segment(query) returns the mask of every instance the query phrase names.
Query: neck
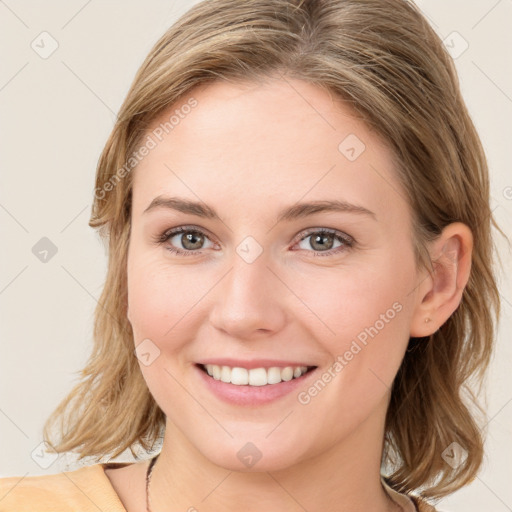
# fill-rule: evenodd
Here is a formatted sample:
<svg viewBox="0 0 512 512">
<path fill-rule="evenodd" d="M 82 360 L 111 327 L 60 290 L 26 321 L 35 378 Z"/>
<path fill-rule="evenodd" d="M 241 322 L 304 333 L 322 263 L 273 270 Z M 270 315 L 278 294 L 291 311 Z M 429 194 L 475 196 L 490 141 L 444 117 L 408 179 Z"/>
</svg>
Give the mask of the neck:
<svg viewBox="0 0 512 512">
<path fill-rule="evenodd" d="M 380 476 L 383 430 L 383 420 L 379 426 L 381 435 L 375 435 L 375 418 L 369 418 L 351 435 L 323 452 L 301 460 L 284 469 L 261 471 L 254 470 L 246 471 L 229 470 L 214 464 L 194 447 L 178 428 L 168 419 L 162 450 L 152 474 L 150 490 L 151 512 L 166 510 L 194 510 L 224 512 L 242 509 L 248 512 L 255 512 L 263 509 L 269 512 L 286 510 L 299 512 L 330 511 L 388 511 L 398 509 L 381 486 Z"/>
</svg>

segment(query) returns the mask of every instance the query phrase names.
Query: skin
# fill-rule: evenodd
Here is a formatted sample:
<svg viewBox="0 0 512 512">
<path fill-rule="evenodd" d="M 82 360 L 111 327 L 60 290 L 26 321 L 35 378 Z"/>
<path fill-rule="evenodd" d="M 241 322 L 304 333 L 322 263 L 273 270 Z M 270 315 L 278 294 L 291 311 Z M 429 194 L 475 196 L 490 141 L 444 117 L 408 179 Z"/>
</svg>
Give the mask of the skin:
<svg viewBox="0 0 512 512">
<path fill-rule="evenodd" d="M 275 78 L 265 83 L 238 84 L 214 83 L 189 92 L 199 103 L 141 162 L 134 173 L 132 225 L 128 262 L 128 317 L 134 331 L 135 345 L 148 338 L 161 352 L 149 366 L 139 364 L 151 393 L 168 418 L 163 447 L 151 481 L 151 510 L 249 511 L 397 510 L 380 485 L 380 464 L 390 387 L 402 360 L 410 336 L 427 336 L 437 330 L 457 308 L 470 272 L 472 236 L 467 225 L 451 223 L 428 248 L 437 268 L 433 277 L 415 266 L 410 211 L 395 177 L 391 150 L 347 106 L 316 86 L 297 80 Z M 329 370 L 338 355 L 345 353 L 358 334 L 376 321 L 397 302 L 402 309 L 307 405 L 300 404 L 294 391 L 271 404 L 253 407 L 223 403 L 206 388 L 193 365 L 201 358 L 220 357 L 294 359 L 318 366 L 318 374 Z M 141 510 L 145 505 L 145 461 L 105 472 L 128 510 Z M 276 223 L 278 211 L 297 202 L 342 199 L 373 211 L 376 218 L 347 212 L 320 212 L 308 217 Z M 207 219 L 161 207 L 143 212 L 158 195 L 170 195 L 206 203 L 217 211 L 223 221 Z M 171 244 L 186 251 L 181 234 L 160 245 L 154 240 L 167 229 L 185 225 L 204 230 L 207 236 L 195 255 L 174 255 L 167 249 Z M 331 228 L 356 239 L 354 247 L 323 257 L 308 228 Z M 348 134 L 355 134 L 367 147 L 355 161 L 349 161 L 337 148 Z M 247 263 L 235 250 L 246 236 L 252 236 L 264 251 L 253 263 Z M 255 465 L 247 469 L 236 454 L 249 441 L 263 454 Z M 154 127 L 168 118 L 175 105 L 154 122 Z M 341 243 L 329 238 L 335 250 Z"/>
</svg>

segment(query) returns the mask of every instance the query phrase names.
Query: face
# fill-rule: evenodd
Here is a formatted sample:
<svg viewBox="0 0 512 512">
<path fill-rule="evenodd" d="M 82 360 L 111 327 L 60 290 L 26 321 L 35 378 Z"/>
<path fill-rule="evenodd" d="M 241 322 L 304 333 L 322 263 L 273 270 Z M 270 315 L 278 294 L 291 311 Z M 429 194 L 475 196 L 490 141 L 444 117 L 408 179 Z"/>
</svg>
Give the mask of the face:
<svg viewBox="0 0 512 512">
<path fill-rule="evenodd" d="M 251 470 L 245 455 L 262 456 L 255 467 L 259 470 L 286 468 L 348 443 L 381 446 L 384 418 L 392 382 L 402 360 L 409 338 L 411 320 L 417 298 L 414 291 L 418 278 L 413 254 L 411 215 L 395 175 L 391 152 L 346 106 L 321 89 L 298 80 L 275 80 L 260 84 L 216 84 L 195 88 L 184 101 L 160 116 L 147 135 L 156 142 L 134 171 L 132 221 L 128 260 L 128 318 L 133 328 L 135 343 L 146 355 L 140 361 L 141 371 L 154 398 L 167 416 L 167 428 L 180 433 L 198 453 L 222 467 Z M 180 112 L 167 136 L 162 137 L 162 126 L 177 108 Z M 195 98 L 194 108 L 179 108 L 190 98 Z M 291 381 L 289 367 L 299 367 Z M 339 208 L 324 208 L 332 200 Z"/>
</svg>

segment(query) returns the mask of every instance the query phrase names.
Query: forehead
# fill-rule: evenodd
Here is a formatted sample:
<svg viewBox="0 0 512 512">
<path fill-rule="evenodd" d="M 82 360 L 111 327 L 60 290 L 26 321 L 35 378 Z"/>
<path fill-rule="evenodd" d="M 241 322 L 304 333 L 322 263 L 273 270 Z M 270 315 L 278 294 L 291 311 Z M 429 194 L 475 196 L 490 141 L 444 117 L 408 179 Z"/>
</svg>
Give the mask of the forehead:
<svg viewBox="0 0 512 512">
<path fill-rule="evenodd" d="M 258 214 L 275 204 L 277 209 L 299 200 L 338 199 L 365 206 L 378 213 L 400 217 L 407 207 L 395 175 L 392 153 L 380 137 L 369 129 L 346 104 L 319 87 L 302 81 L 287 78 L 260 83 L 238 83 L 217 82 L 192 89 L 186 96 L 158 117 L 146 133 L 156 144 L 136 167 L 134 179 L 134 211 L 142 212 L 157 195 L 167 194 L 205 201 L 224 213 L 227 203 L 235 208 L 251 209 Z M 191 99 L 196 102 L 194 108 L 180 108 Z"/>
</svg>

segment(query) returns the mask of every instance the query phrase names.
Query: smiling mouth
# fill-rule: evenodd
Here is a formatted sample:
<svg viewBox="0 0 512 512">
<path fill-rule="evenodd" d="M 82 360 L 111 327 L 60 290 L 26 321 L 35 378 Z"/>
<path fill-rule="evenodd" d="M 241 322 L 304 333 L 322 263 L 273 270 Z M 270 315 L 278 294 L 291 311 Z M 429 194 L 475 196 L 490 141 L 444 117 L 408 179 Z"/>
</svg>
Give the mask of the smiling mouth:
<svg viewBox="0 0 512 512">
<path fill-rule="evenodd" d="M 300 378 L 304 375 L 317 368 L 317 366 L 298 366 L 259 368 L 248 369 L 239 367 L 222 366 L 210 364 L 204 365 L 198 363 L 198 367 L 213 379 L 239 386 L 270 386 Z"/>
</svg>

